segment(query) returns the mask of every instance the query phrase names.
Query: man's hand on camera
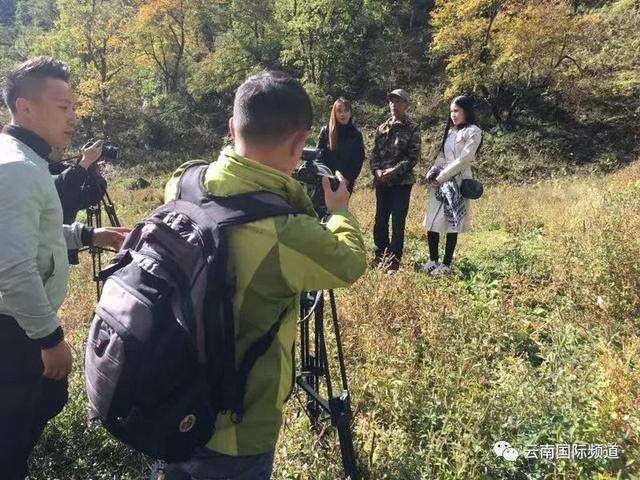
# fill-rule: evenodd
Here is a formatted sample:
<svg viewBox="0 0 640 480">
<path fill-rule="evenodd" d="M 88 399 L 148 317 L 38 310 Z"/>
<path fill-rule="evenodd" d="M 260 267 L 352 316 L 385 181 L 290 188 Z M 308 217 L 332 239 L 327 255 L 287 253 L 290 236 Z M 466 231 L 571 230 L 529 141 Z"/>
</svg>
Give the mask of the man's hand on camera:
<svg viewBox="0 0 640 480">
<path fill-rule="evenodd" d="M 350 196 L 348 189 L 348 182 L 339 171 L 335 171 L 335 177 L 340 181 L 338 188 L 335 192 L 331 189 L 330 181 L 327 177 L 323 177 L 322 180 L 325 198 L 325 203 L 328 209 L 331 213 L 341 210 L 347 210 L 349 202 Z"/>
<path fill-rule="evenodd" d="M 71 350 L 67 342 L 63 340 L 53 347 L 41 350 L 41 356 L 44 367 L 43 376 L 56 380 L 61 380 L 69 375 L 72 370 L 72 357 Z"/>
<path fill-rule="evenodd" d="M 79 165 L 86 169 L 90 169 L 88 168 L 101 157 L 102 153 L 102 149 L 103 141 L 98 139 L 97 141 L 85 148 L 82 148 L 82 158 Z"/>
<path fill-rule="evenodd" d="M 107 227 L 105 228 L 96 228 L 93 232 L 93 245 L 96 246 L 106 248 L 111 248 L 115 250 L 119 250 L 126 236 L 131 230 L 130 228 L 122 227 Z"/>
</svg>

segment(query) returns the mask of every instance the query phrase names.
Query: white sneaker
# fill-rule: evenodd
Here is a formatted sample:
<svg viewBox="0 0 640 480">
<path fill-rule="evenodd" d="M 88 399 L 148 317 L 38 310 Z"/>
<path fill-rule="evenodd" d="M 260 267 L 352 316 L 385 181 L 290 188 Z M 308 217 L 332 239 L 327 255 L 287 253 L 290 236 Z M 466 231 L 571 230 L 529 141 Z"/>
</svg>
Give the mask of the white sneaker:
<svg viewBox="0 0 640 480">
<path fill-rule="evenodd" d="M 443 264 L 439 264 L 437 268 L 436 268 L 430 272 L 430 275 L 435 276 L 440 276 L 449 275 L 453 273 L 452 269 L 448 266 Z"/>
<path fill-rule="evenodd" d="M 425 273 L 429 274 L 440 266 L 439 262 L 433 261 L 431 260 L 421 265 L 420 270 L 424 273 Z"/>
</svg>

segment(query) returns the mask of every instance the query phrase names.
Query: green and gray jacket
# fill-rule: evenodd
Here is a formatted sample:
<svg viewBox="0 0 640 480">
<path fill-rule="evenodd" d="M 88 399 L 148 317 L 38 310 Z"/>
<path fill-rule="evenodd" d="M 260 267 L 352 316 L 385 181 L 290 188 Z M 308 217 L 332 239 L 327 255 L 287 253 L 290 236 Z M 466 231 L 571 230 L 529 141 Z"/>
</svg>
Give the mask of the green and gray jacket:
<svg viewBox="0 0 640 480">
<path fill-rule="evenodd" d="M 218 160 L 209 166 L 205 176 L 205 187 L 213 194 L 222 196 L 267 190 L 282 196 L 301 214 L 269 218 L 227 229 L 229 256 L 228 281 L 234 280 L 236 290 L 233 301 L 236 330 L 236 362 L 240 361 L 249 347 L 273 325 L 283 310 L 287 312 L 277 337 L 267 352 L 257 361 L 248 378 L 245 400 L 245 413 L 242 423 L 234 424 L 228 415 L 219 415 L 215 431 L 207 446 L 217 452 L 233 456 L 264 453 L 275 448 L 282 421 L 282 408 L 294 385 L 293 351 L 299 308 L 300 292 L 345 287 L 356 281 L 366 270 L 365 247 L 357 219 L 347 210 L 335 212 L 324 225 L 320 223 L 314 212 L 311 201 L 300 184 L 289 176 L 236 154 L 231 147 L 222 151 Z M 187 164 L 176 171 L 166 188 L 165 201 L 175 198 L 178 180 Z"/>
</svg>

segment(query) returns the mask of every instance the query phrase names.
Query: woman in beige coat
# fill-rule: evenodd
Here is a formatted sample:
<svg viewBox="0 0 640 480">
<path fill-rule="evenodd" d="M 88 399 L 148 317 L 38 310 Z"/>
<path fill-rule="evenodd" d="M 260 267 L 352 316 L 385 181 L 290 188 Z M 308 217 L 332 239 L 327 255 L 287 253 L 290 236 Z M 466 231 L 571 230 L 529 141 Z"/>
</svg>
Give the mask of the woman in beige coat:
<svg viewBox="0 0 640 480">
<path fill-rule="evenodd" d="M 471 220 L 469 200 L 462 197 L 460 193 L 460 186 L 463 180 L 473 178 L 471 167 L 482 140 L 482 130 L 475 125 L 475 116 L 472 97 L 464 95 L 455 98 L 451 103 L 449 116 L 438 155 L 434 164 L 427 174 L 428 185 L 430 190 L 428 205 L 423 224 L 427 232 L 430 260 L 421 267 L 423 272 L 433 275 L 451 274 L 451 264 L 457 241 L 458 233 L 463 233 L 469 230 Z M 440 264 L 438 251 L 440 234 L 446 234 L 445 256 Z"/>
</svg>

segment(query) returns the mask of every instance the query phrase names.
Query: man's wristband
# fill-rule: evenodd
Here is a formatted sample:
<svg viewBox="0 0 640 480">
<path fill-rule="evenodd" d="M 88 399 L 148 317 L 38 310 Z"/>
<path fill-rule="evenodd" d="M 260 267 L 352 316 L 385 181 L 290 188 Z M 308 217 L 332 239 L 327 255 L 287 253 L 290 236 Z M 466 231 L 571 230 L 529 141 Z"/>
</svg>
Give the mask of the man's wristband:
<svg viewBox="0 0 640 480">
<path fill-rule="evenodd" d="M 60 326 L 49 335 L 38 340 L 42 350 L 43 349 L 47 349 L 52 348 L 59 344 L 64 338 L 64 334 L 62 329 Z"/>
<path fill-rule="evenodd" d="M 81 242 L 83 246 L 93 246 L 93 241 L 94 229 L 95 228 L 84 225 L 82 226 L 81 235 Z"/>
</svg>

